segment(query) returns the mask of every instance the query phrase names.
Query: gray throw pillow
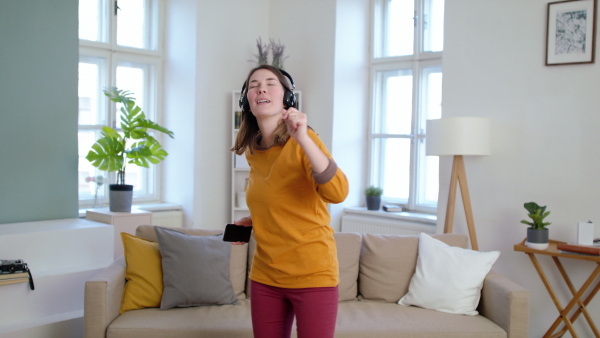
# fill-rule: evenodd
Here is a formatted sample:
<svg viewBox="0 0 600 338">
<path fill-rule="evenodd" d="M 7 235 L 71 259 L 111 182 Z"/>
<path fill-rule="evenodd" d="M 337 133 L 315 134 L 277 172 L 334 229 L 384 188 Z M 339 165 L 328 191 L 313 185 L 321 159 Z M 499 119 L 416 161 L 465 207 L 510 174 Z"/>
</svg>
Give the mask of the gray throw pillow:
<svg viewBox="0 0 600 338">
<path fill-rule="evenodd" d="M 160 252 L 162 257 L 163 281 L 164 286 L 160 309 L 166 309 L 177 307 L 186 307 L 206 305 L 239 304 L 234 293 L 230 276 L 230 258 L 231 244 L 222 240 L 222 235 L 214 236 L 193 236 L 155 226 L 155 231 L 158 239 Z"/>
</svg>

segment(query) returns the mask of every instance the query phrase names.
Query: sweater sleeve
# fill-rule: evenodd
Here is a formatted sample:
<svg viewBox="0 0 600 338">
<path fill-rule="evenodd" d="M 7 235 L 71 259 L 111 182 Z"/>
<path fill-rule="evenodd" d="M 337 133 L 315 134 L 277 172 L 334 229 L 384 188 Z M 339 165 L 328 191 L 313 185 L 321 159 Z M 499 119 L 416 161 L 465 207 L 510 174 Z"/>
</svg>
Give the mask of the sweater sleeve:
<svg viewBox="0 0 600 338">
<path fill-rule="evenodd" d="M 313 170 L 313 176 L 317 184 L 324 184 L 331 180 L 334 176 L 336 173 L 338 168 L 336 163 L 335 162 L 332 158 L 328 158 L 329 162 L 328 166 L 324 172 L 320 173 L 315 173 Z"/>
<path fill-rule="evenodd" d="M 336 166 L 334 161 L 330 159 L 330 164 L 328 168 L 334 166 L 335 173 L 328 182 L 320 183 L 315 179 L 317 182 L 317 191 L 321 197 L 325 202 L 335 204 L 340 203 L 344 201 L 348 194 L 348 182 L 346 177 L 344 173 Z M 326 172 L 330 169 L 326 169 L 325 173 Z"/>
<path fill-rule="evenodd" d="M 343 202 L 348 194 L 348 182 L 345 175 L 332 158 L 328 151 L 316 134 L 312 130 L 309 134 L 329 159 L 328 167 L 322 173 L 316 173 L 312 170 L 312 175 L 316 185 L 317 192 L 325 202 L 335 204 Z"/>
</svg>

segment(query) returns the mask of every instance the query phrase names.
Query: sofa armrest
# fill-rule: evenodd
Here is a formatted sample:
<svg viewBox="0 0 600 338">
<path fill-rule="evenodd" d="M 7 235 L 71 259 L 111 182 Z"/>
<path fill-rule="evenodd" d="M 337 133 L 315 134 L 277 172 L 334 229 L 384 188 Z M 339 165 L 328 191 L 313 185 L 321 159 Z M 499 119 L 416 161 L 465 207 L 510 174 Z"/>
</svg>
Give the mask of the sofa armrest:
<svg viewBox="0 0 600 338">
<path fill-rule="evenodd" d="M 86 282 L 85 286 L 84 309 L 84 337 L 89 338 L 104 338 L 109 325 L 113 320 L 119 316 L 120 307 L 124 291 L 125 279 L 125 262 L 123 256 L 114 262 L 95 276 Z"/>
<path fill-rule="evenodd" d="M 501 275 L 491 271 L 484 280 L 480 303 L 478 309 L 481 315 L 491 320 L 504 329 L 507 333 L 509 338 L 524 338 L 528 337 L 529 329 L 529 291 Z"/>
</svg>

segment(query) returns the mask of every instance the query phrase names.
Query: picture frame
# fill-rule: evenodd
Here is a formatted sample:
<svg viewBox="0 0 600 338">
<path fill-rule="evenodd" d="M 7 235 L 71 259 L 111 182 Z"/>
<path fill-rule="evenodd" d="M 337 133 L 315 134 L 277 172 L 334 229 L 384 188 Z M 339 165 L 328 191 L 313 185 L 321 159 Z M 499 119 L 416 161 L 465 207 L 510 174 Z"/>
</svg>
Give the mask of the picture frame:
<svg viewBox="0 0 600 338">
<path fill-rule="evenodd" d="M 595 63 L 595 57 L 596 14 L 597 0 L 569 0 L 556 2 L 548 3 L 547 16 L 546 57 L 545 66 L 576 64 Z"/>
</svg>

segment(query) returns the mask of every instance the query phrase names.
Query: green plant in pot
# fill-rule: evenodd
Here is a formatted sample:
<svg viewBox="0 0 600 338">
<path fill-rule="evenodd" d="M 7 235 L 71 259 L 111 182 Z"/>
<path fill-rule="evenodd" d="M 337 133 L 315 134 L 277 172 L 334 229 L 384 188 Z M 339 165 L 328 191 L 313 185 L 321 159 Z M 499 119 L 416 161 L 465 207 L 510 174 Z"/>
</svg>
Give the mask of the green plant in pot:
<svg viewBox="0 0 600 338">
<path fill-rule="evenodd" d="M 168 154 L 161 145 L 148 131 L 152 130 L 163 133 L 174 139 L 173 132 L 148 119 L 140 107 L 135 104 L 135 100 L 130 92 L 112 87 L 103 91 L 111 101 L 122 104 L 120 111 L 120 121 L 121 132 L 107 126 L 103 127 L 101 133 L 102 137 L 95 142 L 85 158 L 95 167 L 107 172 L 117 172 L 116 184 L 111 184 L 109 199 L 110 211 L 123 212 L 131 212 L 133 186 L 125 184 L 126 164 L 132 164 L 142 167 L 149 168 L 149 164 L 159 164 Z"/>
<path fill-rule="evenodd" d="M 540 206 L 534 202 L 529 202 L 524 204 L 525 209 L 528 211 L 528 215 L 531 221 L 523 220 L 520 222 L 531 226 L 527 230 L 527 235 L 526 246 L 536 249 L 543 250 L 548 249 L 549 237 L 549 230 L 545 227 L 551 224 L 550 222 L 545 222 L 544 220 L 550 213 L 550 211 L 546 211 L 546 206 Z"/>
<path fill-rule="evenodd" d="M 365 190 L 366 202 L 368 211 L 369 210 L 379 210 L 381 202 L 381 196 L 383 193 L 383 189 L 379 187 L 371 186 L 367 187 Z"/>
</svg>

